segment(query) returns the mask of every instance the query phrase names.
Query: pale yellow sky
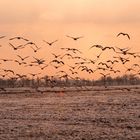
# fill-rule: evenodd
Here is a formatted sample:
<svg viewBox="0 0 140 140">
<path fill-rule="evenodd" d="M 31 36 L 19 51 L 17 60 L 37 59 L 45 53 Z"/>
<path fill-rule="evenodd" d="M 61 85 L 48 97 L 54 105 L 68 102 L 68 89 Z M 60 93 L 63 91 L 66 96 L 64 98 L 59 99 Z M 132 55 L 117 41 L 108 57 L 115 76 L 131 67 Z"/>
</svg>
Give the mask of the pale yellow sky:
<svg viewBox="0 0 140 140">
<path fill-rule="evenodd" d="M 37 55 L 37 57 L 50 57 L 50 51 L 54 51 L 56 53 L 61 53 L 60 50 L 61 47 L 76 47 L 81 50 L 85 52 L 85 56 L 92 57 L 92 53 L 96 54 L 96 52 L 88 52 L 87 48 L 94 44 L 98 44 L 115 46 L 124 47 L 131 47 L 134 52 L 140 52 L 140 46 L 139 48 L 140 40 L 140 5 L 140 0 L 23 0 L 5 0 L 0 2 L 0 34 L 8 37 L 0 41 L 0 45 L 1 44 L 5 46 L 1 52 L 0 50 L 0 56 L 3 57 L 8 54 L 11 57 L 15 58 L 13 52 L 9 51 L 8 38 L 15 36 L 23 36 L 35 42 L 43 48 Z M 41 41 L 44 39 L 50 41 L 57 39 L 59 40 L 54 48 L 47 48 L 45 44 Z M 67 38 L 65 35 L 78 36 L 84 36 L 84 38 L 75 43 Z M 124 32 L 129 33 L 131 37 L 130 41 L 123 37 L 121 38 L 116 38 L 116 35 L 120 32 Z M 25 54 L 34 55 L 27 49 L 18 53 Z M 20 68 L 13 65 L 14 69 L 18 69 Z M 26 72 L 29 70 L 25 70 L 25 74 Z"/>
</svg>

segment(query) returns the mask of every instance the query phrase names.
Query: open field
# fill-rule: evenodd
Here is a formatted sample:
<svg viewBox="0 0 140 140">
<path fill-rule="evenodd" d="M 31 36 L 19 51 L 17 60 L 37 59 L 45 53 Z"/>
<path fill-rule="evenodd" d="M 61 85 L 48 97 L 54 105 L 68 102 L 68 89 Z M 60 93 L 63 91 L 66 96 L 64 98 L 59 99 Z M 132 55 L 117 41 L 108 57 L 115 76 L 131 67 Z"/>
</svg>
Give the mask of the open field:
<svg viewBox="0 0 140 140">
<path fill-rule="evenodd" d="M 2 93 L 0 95 L 0 140 L 60 140 L 125 140 L 139 140 L 140 136 L 140 87 L 132 87 L 114 87 L 104 88 L 96 87 L 91 90 L 87 91 L 75 91 L 71 92 L 66 90 L 62 92 L 44 92 L 43 94 L 31 92 L 32 93 L 18 93 L 20 92 Z"/>
</svg>

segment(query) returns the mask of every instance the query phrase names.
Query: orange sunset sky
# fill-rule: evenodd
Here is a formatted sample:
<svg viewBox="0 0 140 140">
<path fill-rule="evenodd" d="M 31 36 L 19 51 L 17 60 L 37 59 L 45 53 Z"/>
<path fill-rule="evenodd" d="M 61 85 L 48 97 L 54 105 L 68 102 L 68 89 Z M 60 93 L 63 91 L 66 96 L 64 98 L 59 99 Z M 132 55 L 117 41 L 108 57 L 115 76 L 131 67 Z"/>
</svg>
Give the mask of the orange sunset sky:
<svg viewBox="0 0 140 140">
<path fill-rule="evenodd" d="M 131 52 L 140 52 L 140 0 L 3 0 L 5 1 L 0 0 L 0 36 L 7 36 L 0 40 L 0 45 L 3 45 L 0 48 L 0 58 L 5 58 L 18 59 L 16 55 L 19 54 L 22 56 L 26 56 L 30 55 L 30 57 L 27 61 L 29 62 L 33 60 L 32 56 L 39 58 L 44 58 L 46 61 L 46 63 L 53 59 L 52 52 L 57 54 L 61 54 L 64 52 L 59 48 L 64 47 L 77 48 L 83 52 L 83 56 L 87 58 L 94 59 L 100 53 L 100 49 L 94 49 L 88 50 L 91 46 L 96 44 L 100 44 L 104 46 L 110 46 L 124 48 L 126 47 L 131 48 Z M 42 71 L 38 67 L 32 68 L 26 68 L 17 64 L 13 62 L 7 62 L 6 64 L 1 62 L 0 68 L 12 69 L 18 73 L 24 74 L 41 72 L 43 76 L 44 74 L 53 75 L 58 71 L 51 66 Z M 38 53 L 34 54 L 31 48 L 27 47 L 21 50 L 15 51 L 9 46 L 9 39 L 16 36 L 22 36 L 36 43 L 41 48 Z M 80 77 L 91 78 L 97 78 L 99 74 L 89 74 L 85 72 L 80 72 Z M 102 55 L 101 61 L 105 59 L 112 59 L 113 51 L 107 51 Z M 85 36 L 77 41 L 75 41 L 66 37 L 66 35 L 75 36 Z M 55 40 L 59 40 L 53 46 L 49 46 L 41 40 L 51 41 Z M 119 32 L 124 32 L 129 34 L 131 38 L 130 40 L 124 36 L 116 37 Z M 139 63 L 139 59 L 135 60 L 134 61 L 132 57 L 132 61 L 125 66 L 127 67 L 131 66 L 134 63 Z M 19 41 L 12 41 L 14 45 L 24 43 Z M 125 68 L 118 64 L 117 69 L 123 69 Z M 69 68 L 65 67 L 60 70 L 65 70 Z M 66 63 L 69 63 L 70 60 L 66 59 Z M 94 69 L 94 66 L 89 66 L 89 67 Z M 70 62 L 70 65 L 73 65 L 73 62 Z"/>
</svg>

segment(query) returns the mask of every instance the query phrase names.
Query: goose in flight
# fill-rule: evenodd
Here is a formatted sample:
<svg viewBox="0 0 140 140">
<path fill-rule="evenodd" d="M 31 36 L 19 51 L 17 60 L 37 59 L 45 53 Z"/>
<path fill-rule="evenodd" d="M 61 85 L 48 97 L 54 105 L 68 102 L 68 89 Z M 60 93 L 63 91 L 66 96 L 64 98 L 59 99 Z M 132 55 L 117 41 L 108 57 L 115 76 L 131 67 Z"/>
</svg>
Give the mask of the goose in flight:
<svg viewBox="0 0 140 140">
<path fill-rule="evenodd" d="M 51 54 L 56 58 L 58 58 L 62 55 L 57 55 L 53 53 Z"/>
<path fill-rule="evenodd" d="M 28 39 L 18 36 L 16 37 L 11 38 L 8 40 L 13 40 L 16 39 L 21 40 L 30 41 Z"/>
<path fill-rule="evenodd" d="M 121 51 L 122 52 L 115 52 L 117 53 L 124 54 L 122 55 L 126 55 L 130 52 L 127 52 L 132 48 L 121 48 L 115 47 Z"/>
<path fill-rule="evenodd" d="M 140 65 L 135 63 L 135 64 L 132 65 L 132 67 L 139 67 L 140 69 Z"/>
<path fill-rule="evenodd" d="M 89 73 L 90 74 L 95 72 L 91 69 L 86 67 L 85 67 L 81 69 L 81 71 L 85 71 Z"/>
<path fill-rule="evenodd" d="M 25 62 L 20 62 L 17 60 L 13 61 L 16 62 L 20 65 L 24 64 L 28 64 Z"/>
<path fill-rule="evenodd" d="M 29 45 L 33 45 L 37 48 L 39 47 L 33 42 L 26 42 L 28 43 L 24 44 L 24 46 Z"/>
<path fill-rule="evenodd" d="M 115 70 L 111 69 L 110 71 L 114 72 L 115 73 L 120 73 L 122 71 L 118 70 Z"/>
<path fill-rule="evenodd" d="M 71 54 L 67 53 L 60 57 L 62 60 L 65 56 L 69 56 L 68 57 L 73 59 L 73 56 Z"/>
<path fill-rule="evenodd" d="M 34 77 L 38 75 L 42 73 L 29 73 L 29 76 L 30 74 L 33 78 Z"/>
<path fill-rule="evenodd" d="M 4 72 L 8 73 L 9 72 L 13 74 L 14 75 L 15 74 L 13 70 L 9 69 L 3 69 Z"/>
<path fill-rule="evenodd" d="M 46 64 L 45 65 L 45 66 L 39 68 L 42 70 L 43 70 L 50 65 Z"/>
<path fill-rule="evenodd" d="M 0 59 L 1 60 L 4 62 L 10 61 L 14 61 L 11 59 Z"/>
<path fill-rule="evenodd" d="M 70 67 L 70 68 L 74 70 L 78 65 L 74 66 L 67 65 Z"/>
<path fill-rule="evenodd" d="M 72 75 L 77 74 L 79 73 L 75 71 L 74 71 L 71 69 L 68 70 L 72 72 L 71 73 Z"/>
<path fill-rule="evenodd" d="M 23 61 L 28 58 L 29 58 L 29 56 L 23 57 L 20 56 L 20 55 L 16 55 Z"/>
<path fill-rule="evenodd" d="M 22 45 L 20 45 L 16 47 L 12 44 L 10 43 L 8 44 L 15 50 L 21 49 L 25 47 Z"/>
<path fill-rule="evenodd" d="M 22 79 L 28 77 L 25 75 L 17 74 L 15 75 L 19 77 L 18 78 Z"/>
<path fill-rule="evenodd" d="M 93 47 L 103 49 L 103 46 L 101 45 L 93 45 L 88 49 L 95 48 Z"/>
<path fill-rule="evenodd" d="M 102 51 L 105 51 L 107 49 L 111 50 L 112 49 L 115 53 L 115 48 L 113 47 L 104 47 L 103 46 Z"/>
<path fill-rule="evenodd" d="M 37 63 L 39 65 L 44 64 L 45 60 L 43 59 L 39 59 L 34 57 L 32 57 L 36 60 L 30 63 Z"/>
<path fill-rule="evenodd" d="M 0 36 L 0 39 L 2 39 L 6 37 L 7 36 Z"/>
<path fill-rule="evenodd" d="M 108 60 L 105 62 L 109 63 L 109 62 L 113 64 L 116 62 L 116 63 L 120 63 L 118 62 L 120 61 L 116 60 L 111 61 L 113 60 Z"/>
<path fill-rule="evenodd" d="M 55 42 L 59 41 L 57 40 L 51 42 L 48 42 L 44 40 L 43 39 L 44 42 L 50 46 L 52 46 Z"/>
<path fill-rule="evenodd" d="M 7 73 L 5 74 L 0 74 L 0 76 L 4 78 L 5 77 L 9 74 Z"/>
<path fill-rule="evenodd" d="M 117 37 L 121 35 L 126 36 L 127 36 L 130 41 L 130 37 L 129 34 L 121 32 L 117 35 Z"/>
<path fill-rule="evenodd" d="M 126 73 L 132 71 L 136 71 L 132 68 L 126 68 L 128 69 L 124 72 Z"/>
<path fill-rule="evenodd" d="M 41 49 L 41 47 L 39 48 L 34 48 L 31 46 L 30 46 L 35 53 L 39 50 Z"/>
<path fill-rule="evenodd" d="M 77 40 L 81 38 L 83 38 L 83 36 L 75 37 L 71 37 L 73 36 L 66 35 L 66 37 L 70 38 L 76 41 Z"/>
<path fill-rule="evenodd" d="M 56 59 L 55 59 L 50 62 L 51 63 L 55 62 L 55 63 L 64 65 L 64 62 L 62 61 L 60 61 Z"/>
<path fill-rule="evenodd" d="M 106 74 L 102 73 L 100 73 L 105 79 L 109 74 L 110 76 L 110 73 Z"/>
</svg>

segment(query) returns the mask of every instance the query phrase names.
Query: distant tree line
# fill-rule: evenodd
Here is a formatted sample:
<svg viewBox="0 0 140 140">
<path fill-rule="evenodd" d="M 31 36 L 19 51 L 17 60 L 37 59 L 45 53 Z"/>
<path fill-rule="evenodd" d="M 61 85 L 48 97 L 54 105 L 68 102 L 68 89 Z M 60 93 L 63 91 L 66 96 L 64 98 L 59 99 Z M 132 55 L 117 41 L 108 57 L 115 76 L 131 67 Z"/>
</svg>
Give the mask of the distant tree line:
<svg viewBox="0 0 140 140">
<path fill-rule="evenodd" d="M 50 78 L 49 76 L 45 76 L 42 78 L 38 78 L 38 77 L 33 79 L 27 78 L 16 79 L 12 78 L 8 79 L 4 79 L 0 78 L 0 87 L 8 87 L 12 88 L 17 87 L 69 87 L 76 86 L 74 87 L 87 86 L 109 86 L 126 85 L 136 85 L 140 84 L 140 78 L 138 76 L 132 75 L 133 74 L 127 75 L 126 74 L 122 76 L 118 76 L 114 78 L 113 78 L 109 76 L 105 78 L 103 77 L 99 78 L 101 79 L 96 80 L 78 79 L 67 79 L 69 78 L 62 79 L 54 78 L 56 77 Z"/>
</svg>

